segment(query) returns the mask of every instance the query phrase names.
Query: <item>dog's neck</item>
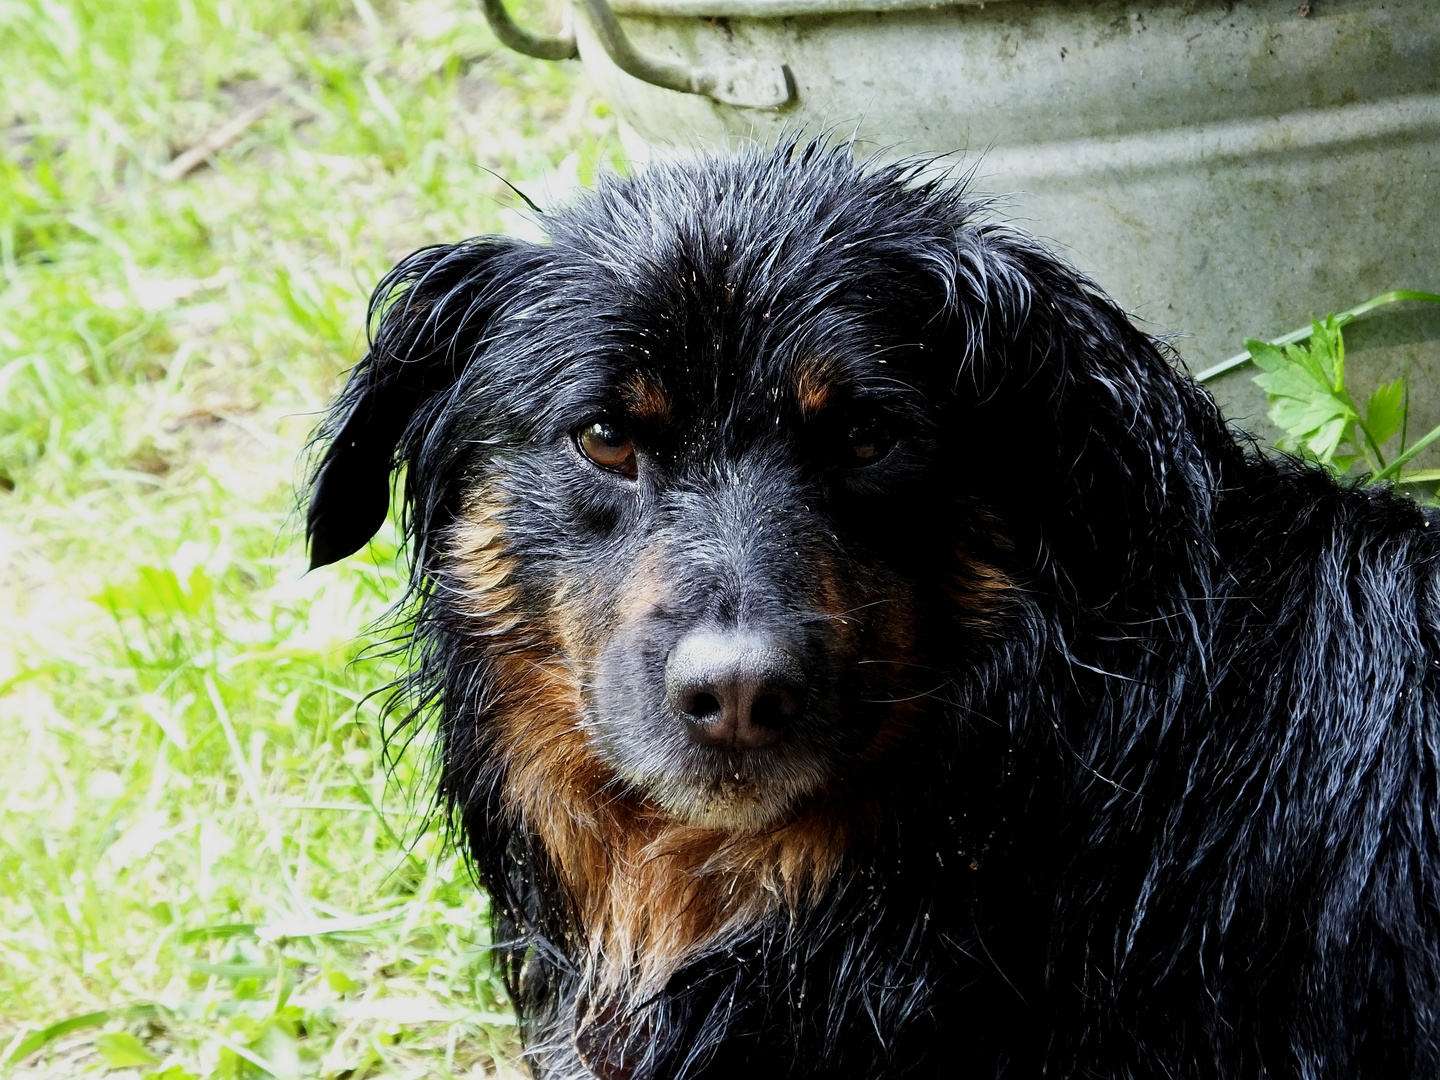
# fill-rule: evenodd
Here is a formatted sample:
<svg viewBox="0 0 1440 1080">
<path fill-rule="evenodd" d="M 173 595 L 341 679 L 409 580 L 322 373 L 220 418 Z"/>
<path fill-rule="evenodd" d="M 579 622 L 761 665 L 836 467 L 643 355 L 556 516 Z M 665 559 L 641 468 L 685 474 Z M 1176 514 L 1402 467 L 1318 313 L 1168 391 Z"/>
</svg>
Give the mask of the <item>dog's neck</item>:
<svg viewBox="0 0 1440 1080">
<path fill-rule="evenodd" d="M 559 709 L 534 717 L 524 736 L 497 747 L 507 760 L 505 799 L 524 831 L 539 839 L 575 907 L 586 941 L 586 981 L 591 999 L 642 1001 L 659 992 L 674 973 L 696 958 L 741 935 L 772 915 L 798 916 L 822 897 L 845 859 L 854 823 L 834 806 L 812 805 L 782 824 L 768 829 L 735 833 L 682 823 L 630 792 L 617 792 L 615 780 L 596 760 L 571 711 Z M 543 764 L 528 747 L 549 744 Z M 557 779 L 556 757 L 567 764 L 565 775 Z"/>
</svg>

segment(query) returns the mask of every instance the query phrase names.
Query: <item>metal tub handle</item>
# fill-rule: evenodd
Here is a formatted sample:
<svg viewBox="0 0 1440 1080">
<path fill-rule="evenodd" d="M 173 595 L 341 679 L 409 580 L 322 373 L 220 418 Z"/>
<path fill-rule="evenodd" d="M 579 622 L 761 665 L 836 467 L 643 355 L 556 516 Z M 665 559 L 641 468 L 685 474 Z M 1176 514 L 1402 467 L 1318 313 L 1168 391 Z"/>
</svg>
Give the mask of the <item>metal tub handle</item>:
<svg viewBox="0 0 1440 1080">
<path fill-rule="evenodd" d="M 795 99 L 795 83 L 787 65 L 745 59 L 724 66 L 688 68 L 655 60 L 637 51 L 624 32 L 606 0 L 581 0 L 605 52 L 619 69 L 644 82 L 678 92 L 702 95 L 723 104 L 752 108 L 779 108 Z M 547 60 L 573 59 L 579 55 L 574 35 L 542 36 L 533 34 L 514 23 L 501 0 L 480 0 L 489 25 L 503 45 L 523 54 Z"/>
</svg>

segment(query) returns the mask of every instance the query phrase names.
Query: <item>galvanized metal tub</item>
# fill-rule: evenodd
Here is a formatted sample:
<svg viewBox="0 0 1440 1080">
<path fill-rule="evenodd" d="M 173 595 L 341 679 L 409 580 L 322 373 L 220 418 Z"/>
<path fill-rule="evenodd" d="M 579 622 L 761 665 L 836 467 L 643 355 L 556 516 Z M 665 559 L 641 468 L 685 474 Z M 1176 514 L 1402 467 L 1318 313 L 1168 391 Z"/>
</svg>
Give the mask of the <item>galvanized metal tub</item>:
<svg viewBox="0 0 1440 1080">
<path fill-rule="evenodd" d="M 1001 213 L 1055 243 L 1155 332 L 1174 333 L 1186 361 L 1199 370 L 1236 352 L 1245 337 L 1272 335 L 1394 287 L 1440 291 L 1440 7 L 1435 0 L 1003 0 L 933 3 L 922 0 L 612 0 L 633 51 L 678 70 L 708 69 L 713 96 L 658 88 L 621 71 L 597 33 L 596 0 L 583 0 L 573 15 L 579 53 L 601 93 L 613 104 L 631 157 L 780 137 L 782 133 L 827 131 L 883 156 L 946 154 L 974 169 L 975 188 L 1006 195 Z M 1440 312 L 1358 320 L 1346 334 L 1362 378 L 1394 377 L 1407 361 L 1430 390 L 1417 401 L 1410 428 L 1423 431 L 1440 417 Z M 1264 399 L 1241 371 L 1213 386 L 1234 417 L 1263 428 Z M 713 100 L 764 97 L 780 71 L 790 98 L 781 108 L 754 108 Z"/>
</svg>

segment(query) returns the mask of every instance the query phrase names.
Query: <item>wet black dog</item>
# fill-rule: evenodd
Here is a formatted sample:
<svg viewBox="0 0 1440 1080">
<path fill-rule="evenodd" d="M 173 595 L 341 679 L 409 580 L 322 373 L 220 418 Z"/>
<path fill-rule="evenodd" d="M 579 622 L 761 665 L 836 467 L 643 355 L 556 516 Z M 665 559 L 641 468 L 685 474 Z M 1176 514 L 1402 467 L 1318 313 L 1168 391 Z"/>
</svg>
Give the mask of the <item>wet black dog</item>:
<svg viewBox="0 0 1440 1080">
<path fill-rule="evenodd" d="M 372 346 L 333 410 L 308 521 L 317 566 L 358 550 L 385 518 L 392 470 L 401 465 L 413 557 L 413 701 L 443 729 L 443 788 L 493 900 L 507 976 L 538 1073 L 552 1077 L 1387 1077 L 1440 1075 L 1439 519 L 1385 489 L 1346 489 L 1318 470 L 1249 453 L 1228 433 L 1211 401 L 1089 283 L 1023 235 L 980 222 L 962 194 L 900 168 L 856 167 L 843 154 L 805 148 L 652 168 L 549 218 L 546 246 L 490 237 L 416 252 L 375 293 Z"/>
</svg>

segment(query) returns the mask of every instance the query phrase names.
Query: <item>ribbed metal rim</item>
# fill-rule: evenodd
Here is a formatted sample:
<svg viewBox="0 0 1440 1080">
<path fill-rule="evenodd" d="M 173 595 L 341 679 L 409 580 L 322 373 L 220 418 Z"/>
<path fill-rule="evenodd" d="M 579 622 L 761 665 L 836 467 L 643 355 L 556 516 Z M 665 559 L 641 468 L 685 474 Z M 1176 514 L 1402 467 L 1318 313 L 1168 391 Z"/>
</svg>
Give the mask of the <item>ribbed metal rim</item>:
<svg viewBox="0 0 1440 1080">
<path fill-rule="evenodd" d="M 1007 3 L 1013 0 L 879 0 L 612 0 L 611 7 L 617 14 L 662 17 L 721 17 L 778 18 L 802 15 L 852 14 L 891 11 L 926 10 L 960 6 L 983 7 L 988 3 Z"/>
</svg>

